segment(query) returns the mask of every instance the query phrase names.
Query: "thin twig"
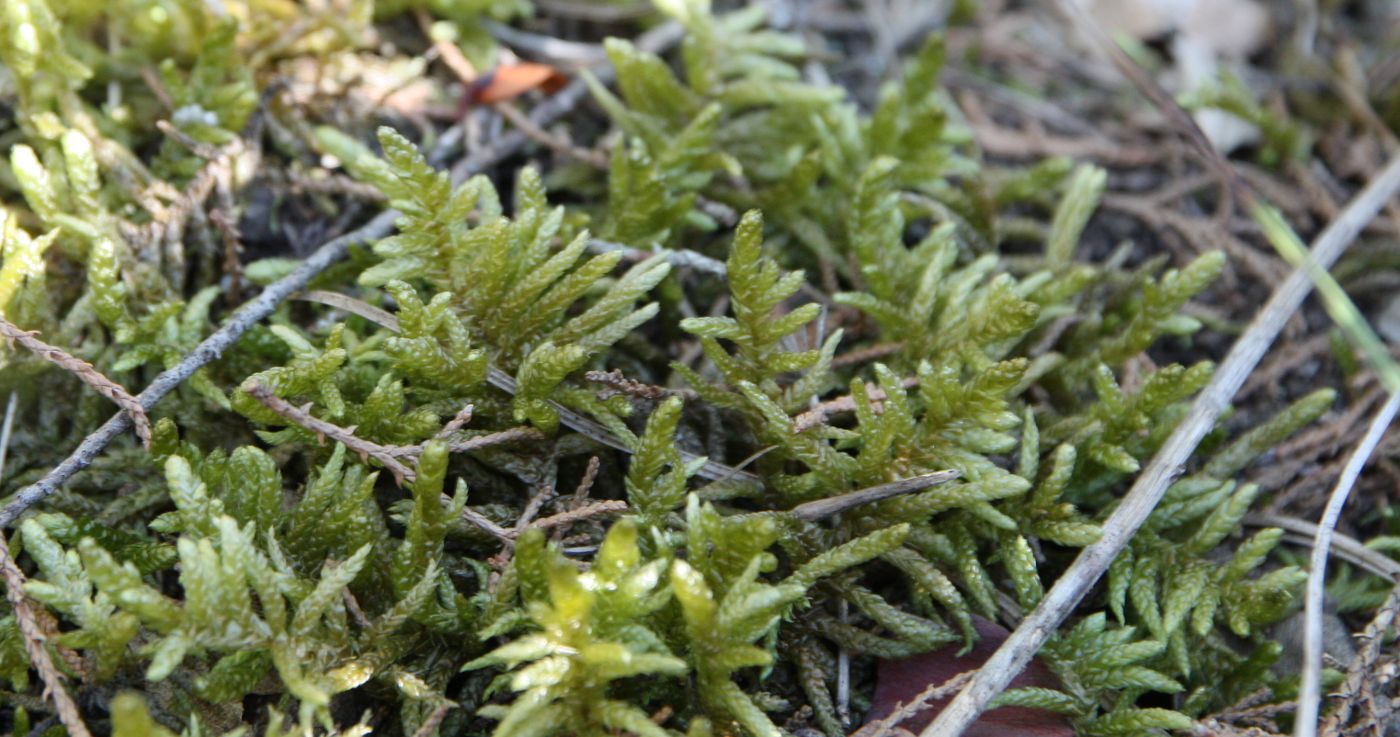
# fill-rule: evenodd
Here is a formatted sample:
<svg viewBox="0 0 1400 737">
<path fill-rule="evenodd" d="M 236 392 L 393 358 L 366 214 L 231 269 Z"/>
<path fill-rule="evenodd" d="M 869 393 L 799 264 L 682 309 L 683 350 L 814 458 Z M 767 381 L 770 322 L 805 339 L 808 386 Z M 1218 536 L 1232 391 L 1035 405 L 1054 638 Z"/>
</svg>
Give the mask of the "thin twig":
<svg viewBox="0 0 1400 737">
<path fill-rule="evenodd" d="M 59 719 L 72 737 L 93 737 L 81 717 L 79 710 L 66 688 L 61 675 L 54 664 L 45 645 L 45 636 L 37 622 L 28 597 L 24 593 L 26 578 L 13 559 L 4 536 L 0 533 L 0 576 L 6 584 L 6 597 L 15 615 L 23 640 L 23 647 L 45 686 L 45 696 L 52 699 Z"/>
<path fill-rule="evenodd" d="M 600 253 L 617 251 L 624 253 L 627 258 L 640 261 L 660 254 L 672 266 L 687 268 L 721 277 L 727 277 L 727 266 L 724 262 L 687 249 L 668 249 L 657 247 L 651 250 L 637 248 L 600 239 L 594 238 L 586 242 L 589 250 Z"/>
<path fill-rule="evenodd" d="M 1355 538 L 1334 531 L 1329 547 L 1330 554 L 1378 576 L 1391 580 L 1400 580 L 1400 563 L 1378 551 L 1368 548 Z M 1301 519 L 1268 513 L 1250 513 L 1242 520 L 1244 525 L 1257 528 L 1279 528 L 1286 531 L 1282 541 L 1301 545 L 1311 548 L 1316 542 L 1316 536 L 1319 530 L 1318 525 Z"/>
<path fill-rule="evenodd" d="M 4 478 L 4 469 L 13 427 L 13 421 L 16 413 L 18 401 L 17 392 L 12 391 L 7 402 L 3 423 L 0 427 L 0 478 Z"/>
<path fill-rule="evenodd" d="M 434 437 L 438 439 L 446 439 L 470 422 L 473 417 L 474 405 L 469 403 L 464 406 L 457 414 L 436 433 Z"/>
<path fill-rule="evenodd" d="M 556 496 L 556 489 L 551 485 L 547 485 L 531 497 L 517 519 L 516 524 L 512 531 L 513 535 L 518 537 L 534 520 L 547 501 Z"/>
<path fill-rule="evenodd" d="M 970 683 L 922 733 L 920 737 L 953 737 L 962 733 L 1023 668 L 1092 587 L 1141 526 L 1232 397 L 1312 289 L 1312 283 L 1303 269 L 1295 269 L 1279 287 L 1234 346 L 1170 437 L 1139 476 L 1123 500 L 1104 525 L 1102 538 L 1085 548 L 1037 606 L 991 656 Z M 1328 268 L 1400 187 L 1400 156 L 1396 156 L 1317 238 L 1311 250 L 1314 262 Z"/>
<path fill-rule="evenodd" d="M 671 396 L 679 396 L 689 399 L 698 399 L 698 394 L 691 390 L 666 388 L 627 378 L 618 368 L 607 371 L 591 370 L 584 373 L 585 380 L 603 385 L 617 394 L 648 400 L 659 400 Z"/>
<path fill-rule="evenodd" d="M 600 459 L 596 456 L 591 456 L 586 467 L 584 474 L 576 488 L 573 497 L 575 505 L 580 505 L 586 501 L 599 472 L 601 465 Z"/>
<path fill-rule="evenodd" d="M 316 433 L 322 441 L 328 437 L 344 445 L 364 458 L 372 457 L 393 474 L 397 483 L 401 484 L 405 481 L 414 481 L 416 477 L 415 471 L 397 460 L 391 448 L 353 435 L 354 428 L 345 428 L 314 416 L 308 411 L 309 405 L 297 407 L 275 394 L 267 387 L 252 380 L 243 385 L 243 390 L 268 409 L 299 426 Z"/>
<path fill-rule="evenodd" d="M 514 534 L 512 530 L 503 527 L 469 507 L 463 507 L 462 516 L 467 521 L 502 541 L 509 543 L 514 541 Z"/>
<path fill-rule="evenodd" d="M 906 703 L 900 704 L 887 716 L 872 724 L 857 731 L 852 737 L 885 737 L 896 727 L 929 707 L 930 702 L 938 700 L 963 687 L 973 678 L 975 671 L 966 671 L 939 683 L 930 684 L 925 690 Z"/>
<path fill-rule="evenodd" d="M 845 395 L 821 403 L 795 417 L 793 423 L 793 431 L 799 433 L 820 425 L 832 414 L 855 411 L 857 404 L 853 395 Z M 887 397 L 884 391 L 874 384 L 866 384 L 867 399 L 872 403 L 883 402 Z M 901 384 L 902 388 L 909 389 L 918 385 L 918 378 L 906 378 Z"/>
<path fill-rule="evenodd" d="M 504 444 L 526 440 L 543 440 L 547 437 L 537 429 L 526 426 L 518 426 L 472 438 L 456 441 L 450 441 L 447 445 L 450 453 L 464 453 Z M 421 446 L 408 446 L 406 455 L 416 455 L 421 453 Z M 396 455 L 400 453 L 401 447 L 391 449 Z"/>
<path fill-rule="evenodd" d="M 17 343 L 35 355 L 61 368 L 122 408 L 132 419 L 137 434 L 145 448 L 149 450 L 152 436 L 151 424 L 141 403 L 119 384 L 105 376 L 89 363 L 39 339 L 36 332 L 22 330 L 4 318 L 0 318 L 0 336 L 13 343 Z"/>
<path fill-rule="evenodd" d="M 840 513 L 854 507 L 902 495 L 920 492 L 958 478 L 961 474 L 955 470 L 946 470 L 926 474 L 866 488 L 838 496 L 806 502 L 788 510 L 786 514 L 800 520 L 811 522 Z"/>
<path fill-rule="evenodd" d="M 622 513 L 627 510 L 626 502 L 619 500 L 600 500 L 584 506 L 562 512 L 530 522 L 526 527 L 545 529 L 563 526 L 589 518 L 606 514 Z M 522 527 L 516 534 L 524 531 Z"/>
<path fill-rule="evenodd" d="M 605 153 L 576 145 L 571 140 L 553 133 L 537 125 L 515 106 L 506 101 L 501 101 L 492 106 L 498 113 L 529 138 L 564 157 L 574 159 L 600 170 L 607 170 L 609 166 L 609 157 Z"/>
<path fill-rule="evenodd" d="M 1315 737 L 1317 733 L 1322 671 L 1323 641 L 1323 604 L 1327 558 L 1334 529 L 1355 482 L 1400 408 L 1400 393 L 1391 395 L 1388 401 L 1375 415 L 1366 433 L 1351 455 L 1331 494 L 1319 524 L 1310 561 L 1305 607 L 1303 668 L 1295 722 L 1294 737 Z"/>
</svg>

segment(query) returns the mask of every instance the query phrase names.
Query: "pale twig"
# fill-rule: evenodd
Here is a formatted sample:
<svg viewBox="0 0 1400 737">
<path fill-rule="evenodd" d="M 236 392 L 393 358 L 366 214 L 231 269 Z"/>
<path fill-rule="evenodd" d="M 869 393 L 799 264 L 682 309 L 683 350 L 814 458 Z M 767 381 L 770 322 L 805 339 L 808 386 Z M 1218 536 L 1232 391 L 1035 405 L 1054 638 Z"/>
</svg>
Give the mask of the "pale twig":
<svg viewBox="0 0 1400 737">
<path fill-rule="evenodd" d="M 137 398 L 147 411 L 195 372 L 217 358 L 236 343 L 244 332 L 270 314 L 289 296 L 304 289 L 313 278 L 341 259 L 352 245 L 378 240 L 391 232 L 402 213 L 391 209 L 381 213 L 361 227 L 330 240 L 322 245 L 289 274 L 265 288 L 259 295 L 243 305 L 219 328 L 174 366 L 161 373 Z M 9 525 L 30 507 L 52 494 L 77 472 L 87 467 L 115 437 L 129 426 L 130 418 L 123 412 L 115 415 L 83 440 L 69 456 L 41 480 L 20 491 L 0 512 L 0 528 Z M 527 141 L 524 137 L 507 135 L 458 162 L 451 170 L 453 183 L 463 182 L 471 175 L 499 162 L 513 154 Z M 582 99 L 586 89 L 580 82 L 575 94 L 565 99 L 562 92 L 532 111 L 531 117 L 538 125 L 546 125 L 572 110 Z M 678 23 L 667 23 L 648 32 L 653 43 L 675 43 L 684 33 Z M 429 160 L 440 159 L 441 153 L 435 150 Z"/>
<path fill-rule="evenodd" d="M 960 473 L 954 470 L 946 470 L 926 474 L 870 487 L 834 497 L 805 502 L 784 513 L 799 520 L 811 522 L 840 513 L 856 506 L 867 504 L 897 496 L 920 492 L 958 478 Z"/>
<path fill-rule="evenodd" d="M 152 436 L 151 423 L 141 403 L 119 384 L 106 377 L 91 364 L 39 339 L 36 332 L 22 330 L 4 318 L 0 318 L 0 336 L 13 343 L 17 343 L 38 357 L 61 368 L 122 408 L 130 417 L 134 424 L 136 433 L 145 448 L 149 450 Z"/>
<path fill-rule="evenodd" d="M 18 399 L 17 392 L 12 391 L 9 396 L 3 421 L 3 425 L 0 425 L 0 478 L 3 478 L 4 468 L 13 427 L 13 421 L 17 409 Z"/>
<path fill-rule="evenodd" d="M 1139 476 L 1123 500 L 1103 526 L 1102 538 L 1085 548 L 1037 606 L 991 656 L 970 683 L 922 733 L 922 737 L 952 737 L 962 733 L 1023 668 L 1080 601 L 1136 533 L 1249 374 L 1312 289 L 1312 284 L 1304 270 L 1296 268 L 1278 288 L 1236 343 L 1175 430 Z M 1395 157 L 1317 238 L 1311 250 L 1314 261 L 1325 268 L 1333 264 L 1353 239 L 1400 187 L 1400 157 Z"/>
<path fill-rule="evenodd" d="M 443 427 L 439 432 L 435 434 L 435 438 L 440 439 L 446 439 L 470 422 L 473 416 L 474 409 L 474 405 L 470 403 L 466 405 L 447 423 Z"/>
<path fill-rule="evenodd" d="M 512 531 L 512 535 L 516 537 L 528 527 L 549 500 L 556 496 L 556 491 L 552 485 L 547 485 L 531 497 L 517 519 L 516 524 Z"/>
<path fill-rule="evenodd" d="M 699 397 L 694 391 L 670 389 L 627 378 L 618 368 L 609 371 L 593 370 L 585 372 L 584 377 L 587 381 L 601 384 L 619 394 L 641 399 L 658 400 L 671 396 L 679 396 L 694 400 Z"/>
<path fill-rule="evenodd" d="M 513 541 L 514 537 L 512 530 L 503 527 L 473 509 L 464 506 L 462 510 L 462 517 L 467 521 L 502 541 L 509 543 Z"/>
<path fill-rule="evenodd" d="M 658 255 L 662 256 L 672 266 L 689 268 L 723 278 L 727 276 L 727 266 L 725 262 L 688 249 L 668 249 L 657 246 L 650 250 L 630 246 L 600 239 L 592 238 L 586 244 L 592 252 L 622 252 L 628 259 L 642 260 Z"/>
<path fill-rule="evenodd" d="M 243 390 L 268 409 L 297 425 L 313 432 L 323 441 L 328 437 L 344 445 L 364 458 L 373 458 L 393 474 L 397 483 L 401 484 L 406 480 L 411 482 L 416 479 L 415 471 L 397 460 L 391 448 L 353 435 L 353 427 L 345 428 L 311 415 L 309 405 L 297 407 L 275 394 L 264 385 L 251 381 L 243 385 Z"/>
<path fill-rule="evenodd" d="M 1327 559 L 1334 529 L 1355 482 L 1400 408 L 1400 394 L 1392 394 L 1387 402 L 1375 415 L 1365 435 L 1350 456 L 1331 494 L 1319 523 L 1310 561 L 1305 607 L 1303 667 L 1294 730 L 1295 737 L 1314 737 L 1317 733 L 1323 659 L 1323 605 Z"/>
<path fill-rule="evenodd" d="M 535 124 L 522 112 L 509 102 L 502 101 L 491 105 L 498 113 L 532 140 L 554 151 L 564 157 L 574 159 L 600 170 L 608 170 L 609 160 L 605 153 L 581 147 L 564 137 L 554 134 Z"/>
<path fill-rule="evenodd" d="M 600 459 L 596 456 L 592 456 L 589 460 L 582 478 L 577 486 L 573 496 L 575 505 L 581 504 L 587 499 L 599 472 L 601 465 Z"/>
<path fill-rule="evenodd" d="M 4 536 L 0 533 L 0 576 L 6 584 L 6 597 L 12 609 L 22 636 L 24 649 L 45 687 L 45 696 L 51 699 L 60 720 L 72 737 L 93 737 L 81 717 L 79 710 L 63 683 L 63 678 L 54 664 L 45 645 L 45 635 L 37 623 L 29 599 L 24 592 L 26 578 L 13 559 Z"/>
<path fill-rule="evenodd" d="M 543 440 L 547 437 L 537 429 L 526 426 L 518 426 L 472 438 L 448 442 L 448 450 L 452 453 L 464 453 L 508 443 L 526 440 Z M 391 451 L 397 455 L 403 450 L 407 451 L 404 455 L 417 455 L 421 452 L 422 446 L 395 446 Z"/>
<path fill-rule="evenodd" d="M 530 522 L 526 527 L 546 529 L 568 525 L 578 521 L 605 514 L 621 513 L 627 510 L 626 502 L 619 500 L 600 500 L 580 507 L 562 512 Z M 520 528 L 515 534 L 522 532 L 524 528 Z"/>
<path fill-rule="evenodd" d="M 1400 563 L 1378 551 L 1368 548 L 1358 540 L 1334 530 L 1330 544 L 1330 554 L 1378 576 L 1391 580 L 1400 580 Z M 1282 541 L 1312 547 L 1319 529 L 1318 525 L 1296 518 L 1266 513 L 1250 513 L 1243 520 L 1244 525 L 1257 528 L 1276 527 L 1286 531 Z"/>
<path fill-rule="evenodd" d="M 793 421 L 793 431 L 799 433 L 818 426 L 827 419 L 830 415 L 843 412 L 852 412 L 858 407 L 853 395 L 847 395 L 823 402 L 800 414 Z M 887 397 L 883 390 L 872 384 L 866 384 L 867 400 L 873 404 L 884 401 Z M 909 389 L 918 385 L 918 379 L 908 378 L 901 383 L 902 388 Z"/>
</svg>

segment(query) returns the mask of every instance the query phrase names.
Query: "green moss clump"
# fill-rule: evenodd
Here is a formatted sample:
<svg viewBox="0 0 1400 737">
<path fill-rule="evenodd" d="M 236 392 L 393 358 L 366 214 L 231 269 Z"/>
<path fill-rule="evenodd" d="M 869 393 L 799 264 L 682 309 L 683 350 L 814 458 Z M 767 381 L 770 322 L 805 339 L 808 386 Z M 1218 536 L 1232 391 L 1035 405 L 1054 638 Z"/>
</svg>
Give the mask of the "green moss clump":
<svg viewBox="0 0 1400 737">
<path fill-rule="evenodd" d="M 840 87 L 804 82 L 802 41 L 767 28 L 759 8 L 718 16 L 701 0 L 657 2 L 687 32 L 675 64 L 619 38 L 603 45 L 618 74 L 615 89 L 585 75 L 612 149 L 605 172 L 523 166 L 453 184 L 404 133 L 326 106 L 291 111 L 268 90 L 292 63 L 349 64 L 399 12 L 434 13 L 478 59 L 486 17 L 513 18 L 521 2 L 351 3 L 339 19 L 278 2 L 223 3 L 117 3 L 101 19 L 88 2 L 9 0 L 0 27 L 13 146 L 0 180 L 0 311 L 132 387 L 179 361 L 229 311 L 231 285 L 286 267 L 267 260 L 242 270 L 200 208 L 211 190 L 245 212 L 281 172 L 307 172 L 332 159 L 401 214 L 396 232 L 322 275 L 315 286 L 352 298 L 327 304 L 289 303 L 160 405 L 150 452 L 124 441 L 19 524 L 14 546 L 31 578 L 27 591 L 59 624 L 51 645 L 84 665 L 69 686 L 109 701 L 112 734 L 247 734 L 396 734 L 771 735 L 804 702 L 824 733 L 844 734 L 829 689 L 838 649 L 864 662 L 973 642 L 975 616 L 1009 622 L 1037 603 L 1078 549 L 1092 542 L 1144 461 L 1157 452 L 1213 369 L 1208 362 L 1156 365 L 1144 355 L 1188 355 L 1201 324 L 1182 312 L 1221 272 L 1225 257 L 1212 251 L 1187 264 L 1092 262 L 1080 246 L 1105 185 L 1105 171 L 1055 160 L 1009 174 L 985 167 L 938 85 L 944 47 L 932 37 L 864 111 Z M 1089 735 L 1175 729 L 1270 682 L 1267 625 L 1285 615 L 1302 577 L 1295 567 L 1262 568 L 1281 533 L 1235 538 L 1259 490 L 1237 478 L 1252 461 L 1328 409 L 1334 396 L 1322 390 L 1245 432 L 1219 430 L 1044 656 L 1064 688 L 1013 690 L 1001 702 L 1058 710 Z M 0 356 L 0 384 L 19 398 L 5 493 L 34 481 L 110 408 L 34 356 Z M 791 512 L 796 506 L 951 468 L 957 480 L 813 521 Z M 40 707 L 14 616 L 0 618 L 0 667 L 11 703 Z M 321 219 L 365 205 L 320 194 L 301 202 Z M 114 105 L 94 101 L 102 85 L 120 92 Z M 1030 215 L 1037 249 L 1018 243 Z M 205 182 L 222 159 L 229 181 Z"/>
</svg>

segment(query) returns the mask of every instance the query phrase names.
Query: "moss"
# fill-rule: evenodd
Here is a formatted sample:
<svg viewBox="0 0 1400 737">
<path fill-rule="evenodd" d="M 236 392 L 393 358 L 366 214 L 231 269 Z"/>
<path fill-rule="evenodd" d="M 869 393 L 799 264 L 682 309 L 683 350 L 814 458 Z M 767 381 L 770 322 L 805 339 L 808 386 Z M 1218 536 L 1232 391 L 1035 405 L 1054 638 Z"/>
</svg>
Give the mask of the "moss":
<svg viewBox="0 0 1400 737">
<path fill-rule="evenodd" d="M 231 281 L 284 269 L 271 260 L 236 269 L 207 223 L 169 229 L 182 197 L 223 157 L 232 157 L 227 207 L 249 209 L 272 171 L 305 169 L 331 158 L 402 214 L 396 231 L 317 283 L 352 302 L 287 305 L 161 405 L 151 452 L 123 443 L 19 526 L 30 595 L 62 623 L 54 642 L 91 662 L 76 687 L 177 696 L 112 700 L 113 734 L 200 733 L 199 720 L 230 704 L 270 704 L 241 718 L 269 734 L 364 733 L 336 712 L 337 702 L 367 707 L 385 734 L 414 734 L 450 706 L 440 734 L 773 734 L 799 698 L 829 734 L 842 729 L 826 687 L 837 647 L 859 658 L 900 656 L 974 638 L 973 616 L 1006 619 L 1036 604 L 1076 550 L 1090 543 L 1143 462 L 1159 448 L 1213 368 L 1208 362 L 1142 370 L 1144 350 L 1182 343 L 1203 327 L 1181 310 L 1220 274 L 1225 257 L 1209 252 L 1180 267 L 1088 262 L 1080 245 L 1106 174 L 1053 159 L 1009 174 L 985 169 L 938 86 L 943 44 L 932 37 L 864 111 L 839 87 L 803 82 L 801 40 L 766 28 L 757 9 L 717 16 L 702 0 L 657 2 L 686 31 L 677 66 L 620 38 L 606 42 L 617 90 L 585 77 L 610 126 L 607 171 L 558 177 L 571 188 L 551 193 L 535 167 L 455 185 L 402 133 L 385 126 L 371 142 L 330 110 L 285 111 L 267 90 L 288 57 L 328 66 L 347 60 L 376 26 L 365 3 L 340 20 L 277 3 L 224 3 L 239 11 L 220 19 L 207 3 L 119 3 L 99 22 L 88 3 L 11 0 L 0 23 L 0 56 L 11 70 L 17 132 L 2 190 L 0 305 L 7 319 L 50 336 L 127 386 L 140 386 L 191 349 L 230 308 Z M 1236 479 L 1249 463 L 1328 409 L 1333 395 L 1319 392 L 1197 457 L 1111 571 L 1102 594 L 1085 601 L 1045 654 L 1065 689 L 1011 691 L 1001 701 L 1067 712 L 1086 735 L 1175 728 L 1266 683 L 1273 649 L 1261 629 L 1284 614 L 1301 578 L 1293 567 L 1262 571 L 1279 531 L 1232 540 L 1259 490 Z M 107 408 L 31 356 L 7 353 L 0 382 L 20 398 L 6 492 L 34 479 Z M 469 52 L 490 51 L 479 21 L 522 12 L 519 2 L 428 2 L 377 7 L 381 19 L 419 8 L 454 26 Z M 798 505 L 951 468 L 957 480 L 811 522 L 789 512 Z M 0 666 L 14 695 L 32 691 L 14 617 L 0 619 Z M 1029 216 L 1045 236 L 1039 253 L 1008 258 L 1002 239 Z M 723 278 L 666 258 L 678 250 L 724 262 Z M 247 159 L 260 118 L 285 145 Z M 1291 130 L 1267 130 L 1274 155 L 1287 159 L 1298 144 Z M 171 110 L 138 80 L 155 63 Z M 92 102 L 102 82 L 122 92 L 120 110 Z M 622 367 L 631 381 L 602 385 L 591 372 Z M 100 26 L 120 35 L 120 49 L 99 50 Z M 1179 712 L 1157 708 L 1164 694 L 1184 694 Z M 152 133 L 168 115 L 181 137 Z M 624 266 L 624 254 L 663 252 Z M 300 416 L 258 398 L 263 390 Z"/>
</svg>

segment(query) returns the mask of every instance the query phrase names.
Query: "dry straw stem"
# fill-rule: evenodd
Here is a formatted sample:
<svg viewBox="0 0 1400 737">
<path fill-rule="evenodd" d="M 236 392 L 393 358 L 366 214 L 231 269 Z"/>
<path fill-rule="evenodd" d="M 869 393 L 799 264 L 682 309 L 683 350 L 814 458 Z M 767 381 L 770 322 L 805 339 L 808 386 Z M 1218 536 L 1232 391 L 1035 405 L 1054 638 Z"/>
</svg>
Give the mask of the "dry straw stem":
<svg viewBox="0 0 1400 737">
<path fill-rule="evenodd" d="M 784 513 L 802 521 L 813 522 L 839 513 L 851 508 L 893 497 L 922 491 L 958 478 L 961 474 L 955 470 L 944 470 L 865 488 L 839 496 L 816 500 L 799 505 Z"/>
<path fill-rule="evenodd" d="M 6 597 L 15 615 L 21 634 L 25 651 L 44 684 L 46 697 L 52 699 L 59 719 L 72 737 L 93 737 L 81 717 L 78 708 L 65 687 L 62 676 L 58 671 L 45 645 L 45 636 L 38 624 L 28 598 L 24 593 L 23 588 L 27 580 L 13 559 L 4 536 L 0 533 L 0 576 L 6 584 Z"/>
<path fill-rule="evenodd" d="M 1330 496 L 1315 537 L 1310 563 L 1305 605 L 1303 666 L 1295 723 L 1295 737 L 1314 737 L 1317 733 L 1323 659 L 1323 605 L 1326 565 L 1334 529 L 1352 488 L 1365 465 L 1385 434 L 1400 407 L 1400 394 L 1392 394 L 1387 402 L 1375 415 L 1366 433 L 1351 455 Z"/>
<path fill-rule="evenodd" d="M 1390 580 L 1400 580 L 1400 563 L 1380 552 L 1369 548 L 1354 538 L 1334 531 L 1329 546 L 1330 553 L 1364 570 Z M 1285 531 L 1282 541 L 1311 548 L 1315 544 L 1319 526 L 1301 519 L 1281 515 L 1264 513 L 1250 513 L 1244 518 L 1243 525 L 1256 528 L 1279 528 Z"/>
<path fill-rule="evenodd" d="M 1141 526 L 1241 385 L 1313 288 L 1305 269 L 1298 268 L 1280 285 L 1240 338 L 1192 405 L 1189 412 L 1135 482 L 1124 499 L 1104 525 L 1101 539 L 1085 548 L 1039 604 L 976 674 L 972 681 L 922 733 L 921 737 L 953 737 L 962 733 L 1023 668 L 1092 587 Z M 1396 156 L 1316 239 L 1311 252 L 1315 264 L 1329 268 L 1356 236 L 1400 188 L 1400 156 Z"/>
<path fill-rule="evenodd" d="M 144 447 L 149 449 L 151 440 L 151 424 L 141 403 L 119 384 L 106 377 L 89 363 L 39 339 L 36 332 L 23 330 L 3 318 L 0 318 L 0 335 L 12 343 L 17 343 L 37 356 L 63 369 L 121 407 L 130 417 L 135 426 L 135 430 Z"/>
<path fill-rule="evenodd" d="M 391 233 L 401 213 L 393 209 L 384 211 L 362 226 L 324 243 L 288 275 L 268 286 L 256 297 L 245 303 L 218 329 L 173 367 L 163 372 L 136 398 L 143 410 L 149 411 L 168 393 L 236 343 L 246 330 L 272 313 L 278 305 L 293 294 L 304 290 L 311 280 L 342 258 L 351 246 L 380 239 Z M 70 455 L 41 480 L 22 490 L 0 511 L 0 527 L 8 526 L 30 507 L 49 496 L 77 472 L 87 467 L 130 422 L 126 412 L 120 412 L 86 437 Z M 507 133 L 457 163 L 452 169 L 452 181 L 459 183 L 476 173 L 503 160 L 518 151 L 528 141 L 523 135 Z M 530 118 L 538 125 L 547 125 L 571 111 L 583 98 L 587 87 L 578 81 L 533 110 Z M 678 41 L 683 31 L 675 22 L 653 28 L 646 37 L 651 44 L 664 46 Z M 444 154 L 435 150 L 429 159 L 439 160 Z M 610 68 L 599 72 L 600 77 L 611 72 Z M 451 141 L 444 137 L 444 149 Z"/>
</svg>

